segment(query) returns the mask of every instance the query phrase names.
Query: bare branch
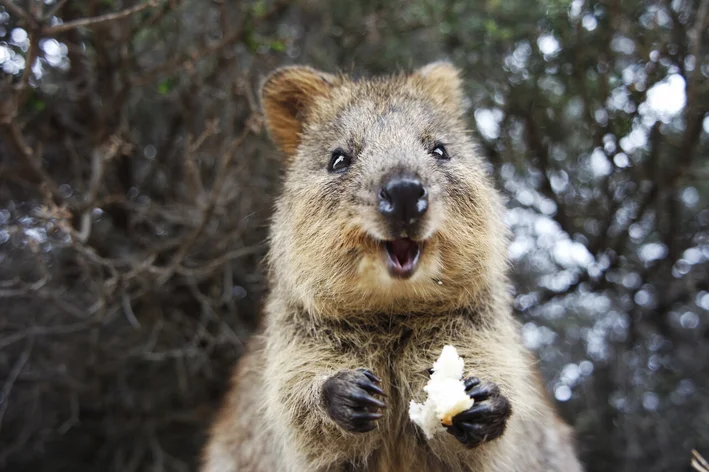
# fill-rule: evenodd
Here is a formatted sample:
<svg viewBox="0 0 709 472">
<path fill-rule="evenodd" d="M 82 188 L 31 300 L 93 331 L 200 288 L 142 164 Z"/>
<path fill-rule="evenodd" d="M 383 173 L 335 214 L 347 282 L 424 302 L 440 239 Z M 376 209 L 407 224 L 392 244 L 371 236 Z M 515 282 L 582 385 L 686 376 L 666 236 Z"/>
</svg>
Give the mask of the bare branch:
<svg viewBox="0 0 709 472">
<path fill-rule="evenodd" d="M 566 232 L 571 235 L 576 231 L 566 210 L 566 205 L 564 201 L 557 196 L 553 189 L 549 175 L 551 164 L 551 160 L 547 146 L 542 140 L 542 136 L 538 129 L 531 110 L 529 110 L 524 114 L 527 142 L 531 150 L 539 161 L 541 173 L 543 178 L 542 191 L 547 197 L 554 201 L 557 207 L 557 212 L 555 218 Z"/>
<path fill-rule="evenodd" d="M 148 18 L 135 26 L 131 35 L 138 31 L 148 28 L 158 23 L 169 13 L 173 13 L 177 11 L 183 0 L 169 0 L 164 2 L 162 8 L 159 9 L 153 12 L 153 14 Z"/>
<path fill-rule="evenodd" d="M 176 57 L 146 71 L 132 79 L 132 84 L 140 86 L 145 85 L 152 82 L 161 75 L 168 75 L 182 69 L 189 69 L 192 64 L 201 59 L 209 56 L 225 48 L 230 45 L 243 40 L 246 32 L 243 28 L 224 36 L 221 40 L 208 45 L 199 49 L 194 49 L 188 53 L 187 57 Z M 266 13 L 258 18 L 258 21 L 264 21 L 272 17 L 280 12 L 289 5 L 289 1 L 281 0 L 273 5 Z"/>
<path fill-rule="evenodd" d="M 141 326 L 132 308 L 131 303 L 130 297 L 124 292 L 121 297 L 122 301 L 123 310 L 126 317 L 132 326 L 136 329 L 140 329 Z"/>
<path fill-rule="evenodd" d="M 26 21 L 33 21 L 33 18 L 27 12 L 17 5 L 11 0 L 0 0 L 0 4 L 2 5 L 9 11 L 20 18 Z"/>
<path fill-rule="evenodd" d="M 13 334 L 0 339 L 0 350 L 8 346 L 29 336 L 63 335 L 85 330 L 101 322 L 93 317 L 84 321 L 66 325 L 48 326 L 38 326 L 29 328 L 21 331 L 17 331 Z M 93 314 L 92 310 L 89 310 L 89 315 Z"/>
<path fill-rule="evenodd" d="M 235 156 L 237 150 L 249 134 L 253 132 L 255 127 L 260 126 L 260 117 L 254 115 L 250 121 L 244 128 L 240 135 L 232 141 L 223 157 L 216 175 L 216 179 L 212 187 L 208 201 L 203 210 L 200 221 L 196 228 L 188 235 L 178 249 L 171 263 L 166 272 L 160 278 L 159 283 L 162 284 L 171 276 L 181 263 L 187 252 L 198 239 L 206 227 L 213 214 L 224 183 L 226 179 L 228 169 Z"/>
<path fill-rule="evenodd" d="M 82 27 L 91 27 L 122 19 L 149 8 L 154 8 L 159 4 L 158 0 L 150 0 L 145 3 L 124 10 L 120 12 L 103 15 L 96 17 L 79 19 L 67 23 L 43 28 L 42 35 L 50 36 L 77 28 Z"/>
<path fill-rule="evenodd" d="M 700 455 L 696 449 L 692 449 L 692 457 L 691 464 L 694 469 L 699 472 L 709 472 L 709 463 Z"/>
<path fill-rule="evenodd" d="M 84 243 L 88 240 L 91 230 L 91 215 L 98 192 L 104 173 L 105 163 L 115 157 L 123 143 L 117 136 L 113 136 L 106 145 L 94 150 L 92 154 L 92 171 L 89 185 L 85 200 L 86 208 L 81 217 L 81 223 L 80 230 L 77 235 L 80 242 Z"/>
<path fill-rule="evenodd" d="M 47 12 L 44 16 L 45 21 L 50 19 L 58 14 L 61 10 L 69 1 L 70 0 L 61 0 L 57 2 L 57 3 L 52 9 Z"/>
<path fill-rule="evenodd" d="M 41 153 L 32 149 L 26 142 L 23 135 L 16 122 L 10 118 L 5 117 L 5 121 L 0 123 L 0 129 L 6 141 L 20 157 L 42 183 L 46 185 L 52 195 L 57 202 L 62 202 L 63 200 L 56 184 L 50 175 L 41 167 L 40 160 Z"/>
<path fill-rule="evenodd" d="M 261 252 L 265 249 L 265 246 L 250 246 L 231 251 L 203 265 L 193 268 L 179 267 L 175 270 L 182 275 L 199 278 L 210 274 L 216 268 L 232 260 L 241 258 L 247 256 L 257 254 Z"/>
<path fill-rule="evenodd" d="M 0 430 L 2 429 L 3 419 L 9 404 L 9 396 L 18 377 L 25 365 L 28 361 L 34 345 L 34 337 L 31 337 L 28 341 L 23 353 L 15 363 L 8 376 L 0 392 L 2 394 L 0 397 Z"/>
</svg>

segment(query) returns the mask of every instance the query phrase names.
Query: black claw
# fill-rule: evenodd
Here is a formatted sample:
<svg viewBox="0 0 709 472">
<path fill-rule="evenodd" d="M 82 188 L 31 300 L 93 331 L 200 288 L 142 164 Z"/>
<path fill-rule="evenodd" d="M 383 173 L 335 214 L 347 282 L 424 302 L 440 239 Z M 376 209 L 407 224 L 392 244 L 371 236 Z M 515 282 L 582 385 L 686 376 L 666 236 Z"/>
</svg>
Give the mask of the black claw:
<svg viewBox="0 0 709 472">
<path fill-rule="evenodd" d="M 460 437 L 458 437 L 462 435 L 462 432 L 459 427 L 457 423 L 453 423 L 449 426 L 445 427 L 448 433 L 453 434 L 455 437 L 460 439 Z"/>
<path fill-rule="evenodd" d="M 372 413 L 368 412 L 366 413 L 353 413 L 352 418 L 355 421 L 371 421 L 376 420 L 384 416 L 380 413 Z"/>
<path fill-rule="evenodd" d="M 381 379 L 380 379 L 370 371 L 368 370 L 362 370 L 362 373 L 368 378 L 372 381 L 376 383 L 381 384 Z"/>
<path fill-rule="evenodd" d="M 466 393 L 477 402 L 486 400 L 491 397 L 500 395 L 499 387 L 495 384 L 491 383 L 483 383 Z"/>
<path fill-rule="evenodd" d="M 472 388 L 480 384 L 480 379 L 476 377 L 470 377 L 466 379 L 465 378 L 464 385 L 466 392 Z"/>
<path fill-rule="evenodd" d="M 355 393 L 349 397 L 357 404 L 364 404 L 369 406 L 373 406 L 381 408 L 386 408 L 386 404 L 384 402 L 377 400 L 377 399 L 366 394 L 359 394 Z"/>
<path fill-rule="evenodd" d="M 489 405 L 485 403 L 479 404 L 476 403 L 469 409 L 456 415 L 456 419 L 462 422 L 466 422 L 479 421 L 483 418 L 488 414 L 491 413 L 491 409 Z"/>
<path fill-rule="evenodd" d="M 377 421 L 384 415 L 371 409 L 384 409 L 388 406 L 380 399 L 374 398 L 371 394 L 386 396 L 383 390 L 372 382 L 382 382 L 375 375 L 365 369 L 343 370 L 326 380 L 322 388 L 322 402 L 333 421 L 346 431 L 364 433 L 375 429 Z"/>
<path fill-rule="evenodd" d="M 365 380 L 357 381 L 357 385 L 368 392 L 378 394 L 386 397 L 387 396 L 385 392 L 379 387 Z"/>
<path fill-rule="evenodd" d="M 353 431 L 363 433 L 369 432 L 375 429 L 376 427 L 376 423 L 364 423 L 364 424 L 356 426 L 353 430 Z"/>
<path fill-rule="evenodd" d="M 453 419 L 453 424 L 446 430 L 467 447 L 473 448 L 485 442 L 501 437 L 506 428 L 506 423 L 511 413 L 511 406 L 507 398 L 501 395 L 499 388 L 495 383 L 481 382 L 478 378 L 472 377 L 465 380 L 466 392 L 476 401 L 469 409 L 456 415 Z"/>
<path fill-rule="evenodd" d="M 459 426 L 462 430 L 469 434 L 477 437 L 484 436 L 484 427 L 479 424 L 473 424 L 465 422 L 460 422 Z"/>
</svg>

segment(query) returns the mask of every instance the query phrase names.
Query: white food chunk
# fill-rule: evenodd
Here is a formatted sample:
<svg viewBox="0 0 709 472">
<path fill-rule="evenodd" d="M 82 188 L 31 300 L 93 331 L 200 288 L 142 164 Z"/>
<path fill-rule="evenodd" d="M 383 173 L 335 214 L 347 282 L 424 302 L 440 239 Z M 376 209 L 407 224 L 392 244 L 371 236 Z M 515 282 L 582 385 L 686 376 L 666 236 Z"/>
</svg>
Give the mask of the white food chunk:
<svg viewBox="0 0 709 472">
<path fill-rule="evenodd" d="M 458 380 L 462 379 L 464 367 L 464 360 L 458 356 L 456 349 L 451 345 L 445 345 L 437 361 L 433 365 L 433 371 L 432 378 L 449 378 Z"/>
<path fill-rule="evenodd" d="M 412 420 L 422 429 L 427 439 L 431 439 L 435 433 L 446 431 L 445 429 L 436 415 L 435 407 L 430 399 L 423 404 L 419 404 L 413 401 L 410 402 L 409 415 Z"/>
<path fill-rule="evenodd" d="M 433 366 L 433 372 L 424 390 L 429 396 L 422 405 L 411 400 L 409 410 L 409 415 L 412 421 L 422 429 L 426 437 L 430 440 L 436 433 L 445 431 L 444 425 L 448 426 L 452 424 L 452 418 L 459 413 L 468 409 L 473 405 L 473 400 L 466 394 L 463 380 L 464 360 L 458 356 L 456 349 L 450 345 L 445 345 L 438 359 Z"/>
</svg>

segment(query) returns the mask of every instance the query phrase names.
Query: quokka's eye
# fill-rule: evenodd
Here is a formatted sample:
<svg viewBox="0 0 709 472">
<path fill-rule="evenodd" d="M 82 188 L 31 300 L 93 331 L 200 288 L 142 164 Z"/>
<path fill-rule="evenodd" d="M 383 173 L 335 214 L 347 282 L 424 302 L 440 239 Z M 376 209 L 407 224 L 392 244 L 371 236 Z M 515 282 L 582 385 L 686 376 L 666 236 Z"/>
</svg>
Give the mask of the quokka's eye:
<svg viewBox="0 0 709 472">
<path fill-rule="evenodd" d="M 438 159 L 445 160 L 451 159 L 450 158 L 450 157 L 447 152 L 447 151 L 443 145 L 444 144 L 437 143 L 433 148 L 431 151 L 431 154 Z"/>
<path fill-rule="evenodd" d="M 351 157 L 339 148 L 332 153 L 328 169 L 331 172 L 341 172 L 345 170 L 351 165 Z"/>
</svg>

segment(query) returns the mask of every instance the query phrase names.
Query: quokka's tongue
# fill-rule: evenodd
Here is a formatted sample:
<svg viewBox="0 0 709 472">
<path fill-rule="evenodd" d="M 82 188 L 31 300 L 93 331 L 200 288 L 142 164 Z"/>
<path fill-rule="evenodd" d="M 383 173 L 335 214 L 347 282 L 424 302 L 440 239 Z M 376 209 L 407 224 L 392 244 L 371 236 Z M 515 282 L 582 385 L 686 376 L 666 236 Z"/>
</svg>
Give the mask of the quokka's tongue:
<svg viewBox="0 0 709 472">
<path fill-rule="evenodd" d="M 397 260 L 401 267 L 405 267 L 412 262 L 416 254 L 417 248 L 417 244 L 413 241 L 407 238 L 400 238 L 402 239 L 397 239 L 391 242 L 391 251 Z"/>
</svg>

